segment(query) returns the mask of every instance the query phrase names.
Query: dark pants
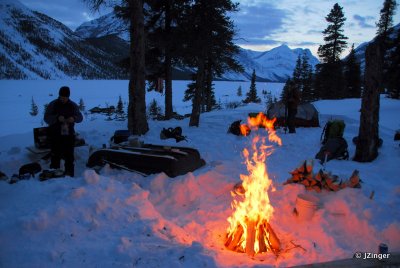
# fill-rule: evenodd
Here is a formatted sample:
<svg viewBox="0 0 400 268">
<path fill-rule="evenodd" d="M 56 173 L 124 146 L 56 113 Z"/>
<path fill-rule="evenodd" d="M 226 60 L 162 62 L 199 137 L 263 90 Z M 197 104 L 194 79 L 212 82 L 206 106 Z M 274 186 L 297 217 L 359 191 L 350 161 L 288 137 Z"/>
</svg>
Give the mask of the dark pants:
<svg viewBox="0 0 400 268">
<path fill-rule="evenodd" d="M 51 146 L 51 161 L 50 168 L 56 169 L 60 168 L 60 163 L 61 159 L 65 159 L 65 174 L 74 177 L 74 148 L 75 136 L 71 135 L 64 136 L 58 135 L 52 137 Z"/>
<path fill-rule="evenodd" d="M 288 117 L 287 121 L 289 132 L 290 133 L 296 133 L 295 126 L 295 120 L 297 112 L 297 108 L 288 108 Z"/>
</svg>

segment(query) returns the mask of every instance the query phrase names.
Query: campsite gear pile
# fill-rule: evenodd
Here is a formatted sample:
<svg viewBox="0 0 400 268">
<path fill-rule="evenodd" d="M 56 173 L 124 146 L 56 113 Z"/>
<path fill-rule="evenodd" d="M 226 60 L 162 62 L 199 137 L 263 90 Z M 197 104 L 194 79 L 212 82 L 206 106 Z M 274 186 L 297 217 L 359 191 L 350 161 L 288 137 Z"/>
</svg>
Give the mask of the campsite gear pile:
<svg viewBox="0 0 400 268">
<path fill-rule="evenodd" d="M 144 175 L 152 174 L 162 172 L 166 173 L 170 177 L 174 177 L 191 172 L 205 165 L 205 161 L 200 157 L 200 153 L 195 149 L 186 147 L 176 147 L 147 144 L 143 144 L 137 147 L 123 145 L 110 148 L 99 149 L 91 154 L 87 163 L 87 167 L 92 168 L 103 167 L 106 163 L 113 167 L 126 170 Z"/>
<path fill-rule="evenodd" d="M 233 134 L 237 136 L 248 136 L 251 132 L 251 131 L 250 127 L 245 124 L 241 124 L 242 120 L 236 120 L 238 121 L 234 121 L 230 126 L 227 132 Z"/>
<path fill-rule="evenodd" d="M 176 142 L 180 142 L 181 141 L 186 140 L 186 136 L 183 136 L 182 133 L 182 128 L 180 127 L 176 127 L 174 128 L 166 128 L 168 129 L 163 128 L 163 129 L 160 133 L 160 139 L 169 139 L 171 138 L 176 140 Z"/>
<path fill-rule="evenodd" d="M 179 147 L 145 144 L 136 136 L 132 136 L 128 130 L 116 130 L 110 140 L 110 147 L 106 148 L 105 146 L 101 149 L 95 151 L 90 155 L 86 165 L 90 168 L 98 169 L 108 164 L 113 168 L 123 169 L 132 172 L 145 176 L 156 173 L 165 172 L 168 176 L 173 177 L 193 171 L 205 164 L 205 160 L 201 159 L 199 152 L 196 149 L 184 147 Z M 187 139 L 182 134 L 182 127 L 163 129 L 160 135 L 161 139 L 174 138 L 177 142 Z"/>
<path fill-rule="evenodd" d="M 303 184 L 307 190 L 314 190 L 317 192 L 321 192 L 321 190 L 336 191 L 346 188 L 361 188 L 361 181 L 358 170 L 354 170 L 352 174 L 348 180 L 341 180 L 337 175 L 333 175 L 331 172 L 327 172 L 321 169 L 315 174 L 313 172 L 313 160 L 306 160 L 297 168 L 289 173 L 292 175 L 284 184 L 295 183 Z"/>
<path fill-rule="evenodd" d="M 321 135 L 321 140 L 322 146 L 319 151 L 316 155 L 315 158 L 320 160 L 321 163 L 324 163 L 333 159 L 343 159 L 348 160 L 349 157 L 347 141 L 343 137 L 344 130 L 345 128 L 345 124 L 343 120 L 329 120 L 326 124 Z"/>
</svg>

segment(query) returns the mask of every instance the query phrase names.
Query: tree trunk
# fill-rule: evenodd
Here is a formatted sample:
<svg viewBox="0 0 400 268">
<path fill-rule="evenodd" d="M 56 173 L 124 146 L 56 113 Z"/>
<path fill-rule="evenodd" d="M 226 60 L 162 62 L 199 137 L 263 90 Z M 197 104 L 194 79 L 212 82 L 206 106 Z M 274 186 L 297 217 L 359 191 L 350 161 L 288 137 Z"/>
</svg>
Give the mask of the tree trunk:
<svg viewBox="0 0 400 268">
<path fill-rule="evenodd" d="M 212 66 L 211 59 L 209 58 L 207 63 L 206 78 L 206 86 L 207 90 L 206 97 L 206 111 L 209 112 L 212 110 L 213 101 L 212 96 Z"/>
<path fill-rule="evenodd" d="M 353 160 L 360 162 L 371 162 L 378 156 L 379 130 L 379 117 L 380 97 L 379 90 L 382 80 L 382 69 L 383 61 L 381 48 L 379 42 L 374 42 L 367 47 L 365 55 L 366 55 L 365 76 L 365 87 L 363 92 L 358 140 L 356 147 L 356 153 Z"/>
<path fill-rule="evenodd" d="M 144 25 L 143 4 L 143 0 L 129 0 L 129 6 L 131 11 L 130 18 L 130 70 L 129 93 L 128 118 L 128 128 L 131 133 L 135 135 L 140 135 L 144 134 L 149 130 L 146 115 L 145 86 L 145 42 Z"/>
<path fill-rule="evenodd" d="M 170 1 L 167 1 L 165 8 L 165 33 L 166 31 L 167 41 L 166 39 L 167 44 L 165 52 L 165 119 L 167 120 L 171 119 L 173 114 L 172 99 L 172 62 L 170 48 L 171 50 L 171 44 L 169 40 L 171 36 L 171 10 Z"/>
<path fill-rule="evenodd" d="M 194 126 L 198 127 L 199 125 L 200 116 L 202 100 L 202 95 L 204 91 L 204 75 L 205 63 L 204 50 L 200 57 L 199 56 L 198 62 L 198 66 L 196 80 L 196 86 L 193 101 L 192 108 L 192 112 L 190 118 L 189 126 Z"/>
</svg>

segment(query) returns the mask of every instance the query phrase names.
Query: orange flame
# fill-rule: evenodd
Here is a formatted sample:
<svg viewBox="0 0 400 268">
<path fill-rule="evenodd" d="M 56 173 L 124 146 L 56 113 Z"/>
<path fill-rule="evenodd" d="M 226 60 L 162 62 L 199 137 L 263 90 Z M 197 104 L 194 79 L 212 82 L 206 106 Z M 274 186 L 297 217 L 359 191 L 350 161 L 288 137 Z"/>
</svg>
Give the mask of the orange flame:
<svg viewBox="0 0 400 268">
<path fill-rule="evenodd" d="M 265 236 L 259 234 L 259 227 L 265 223 L 270 221 L 274 210 L 270 203 L 268 192 L 272 187 L 272 180 L 268 177 L 267 168 L 265 162 L 267 157 L 272 153 L 272 145 L 266 145 L 266 137 L 261 137 L 257 135 L 253 138 L 251 147 L 252 155 L 248 149 L 243 149 L 243 154 L 249 175 L 240 174 L 244 191 L 244 197 L 243 201 L 233 200 L 232 205 L 234 211 L 233 215 L 228 218 L 230 225 L 228 228 L 228 237 L 232 238 L 236 234 L 239 227 L 243 228 L 242 236 L 238 244 L 239 250 L 245 252 L 246 250 L 247 233 L 248 223 L 251 222 L 255 223 L 255 237 L 253 251 L 255 253 L 259 253 L 259 239 L 268 239 L 268 233 L 265 233 Z M 264 127 L 268 132 L 268 140 L 282 146 L 282 140 L 277 136 L 273 126 L 276 119 L 268 120 L 262 112 L 255 117 L 247 119 L 250 127 L 255 128 Z M 236 195 L 233 191 L 231 195 Z"/>
</svg>

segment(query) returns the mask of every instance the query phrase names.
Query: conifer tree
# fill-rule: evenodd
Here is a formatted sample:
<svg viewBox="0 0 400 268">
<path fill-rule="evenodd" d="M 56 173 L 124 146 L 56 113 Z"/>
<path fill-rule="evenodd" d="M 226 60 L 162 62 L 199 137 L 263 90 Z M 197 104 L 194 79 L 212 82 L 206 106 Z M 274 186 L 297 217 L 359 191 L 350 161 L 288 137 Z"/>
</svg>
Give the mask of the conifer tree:
<svg viewBox="0 0 400 268">
<path fill-rule="evenodd" d="M 242 95 L 242 89 L 241 85 L 240 85 L 237 90 L 237 96 L 241 97 Z"/>
<path fill-rule="evenodd" d="M 182 34 L 183 50 L 186 56 L 184 59 L 185 64 L 196 69 L 196 84 L 193 96 L 193 103 L 189 126 L 199 126 L 201 109 L 204 97 L 211 94 L 205 90 L 211 89 L 210 84 L 212 77 L 228 70 L 235 70 L 240 66 L 233 56 L 239 52 L 239 47 L 233 43 L 235 32 L 233 21 L 229 18 L 228 14 L 237 11 L 237 5 L 230 0 L 216 0 L 212 1 L 204 0 L 191 1 L 191 6 L 183 16 L 183 21 L 181 30 Z"/>
<path fill-rule="evenodd" d="M 361 96 L 361 74 L 360 65 L 356 57 L 354 47 L 354 43 L 351 48 L 351 50 L 344 64 L 344 68 L 345 88 L 345 97 L 354 98 L 360 98 Z"/>
<path fill-rule="evenodd" d="M 316 100 L 316 98 L 313 86 L 313 71 L 312 67 L 309 63 L 309 59 L 306 53 L 303 53 L 302 60 L 302 66 L 301 70 L 302 70 L 301 74 L 302 88 L 301 95 L 302 101 L 306 102 L 310 102 Z"/>
<path fill-rule="evenodd" d="M 114 6 L 114 10 L 118 11 L 128 21 L 130 26 L 129 28 L 130 48 L 129 52 L 130 56 L 129 73 L 130 78 L 129 79 L 128 91 L 129 95 L 128 112 L 128 128 L 131 133 L 135 135 L 141 135 L 146 133 L 149 129 L 146 115 L 145 88 L 145 77 L 146 73 L 145 66 L 145 45 L 146 41 L 144 13 L 144 0 L 133 0 L 135 1 L 125 0 L 118 2 L 122 5 L 117 5 L 116 2 L 109 0 L 82 0 L 87 3 L 88 3 L 93 10 L 99 10 L 101 6 L 110 3 Z"/>
<path fill-rule="evenodd" d="M 85 111 L 85 106 L 84 102 L 82 98 L 80 98 L 79 103 L 79 110 L 83 112 Z"/>
<path fill-rule="evenodd" d="M 325 18 L 328 23 L 328 26 L 323 32 L 325 44 L 320 46 L 318 49 L 318 54 L 321 59 L 323 63 L 327 63 L 336 62 L 340 60 L 340 55 L 344 50 L 347 46 L 347 41 L 348 37 L 344 36 L 343 29 L 344 23 L 346 19 L 343 12 L 343 8 L 337 3 L 336 3 L 331 10 L 329 14 Z"/>
<path fill-rule="evenodd" d="M 119 98 L 116 109 L 116 116 L 118 120 L 126 119 L 125 118 L 124 105 L 122 99 L 120 95 Z"/>
<path fill-rule="evenodd" d="M 377 30 L 377 35 L 385 42 L 392 28 L 393 24 L 393 17 L 395 13 L 395 10 L 397 5 L 396 0 L 385 0 L 383 6 L 383 7 L 380 11 L 380 19 L 378 23 L 376 25 L 378 29 Z"/>
<path fill-rule="evenodd" d="M 30 115 L 33 116 L 37 116 L 39 112 L 38 107 L 35 102 L 32 96 L 31 104 L 31 108 Z"/>
<path fill-rule="evenodd" d="M 396 45 L 391 49 L 391 53 L 389 54 L 387 66 L 388 66 L 385 75 L 386 79 L 386 86 L 388 90 L 388 94 L 390 98 L 400 99 L 400 28 L 397 32 L 397 36 L 394 43 Z"/>
<path fill-rule="evenodd" d="M 256 83 L 256 73 L 254 69 L 252 74 L 250 88 L 246 95 L 246 99 L 242 102 L 249 103 L 260 103 L 261 101 L 257 94 Z"/>
<path fill-rule="evenodd" d="M 316 92 L 319 98 L 333 99 L 342 98 L 344 94 L 344 86 L 342 66 L 340 59 L 340 55 L 347 46 L 347 38 L 343 33 L 343 27 L 346 19 L 342 10 L 343 8 L 336 3 L 331 10 L 329 14 L 325 18 L 328 23 L 327 28 L 323 31 L 325 44 L 320 46 L 318 49 L 318 54 L 322 63 L 317 65 L 316 72 L 315 84 L 314 84 Z"/>
</svg>

